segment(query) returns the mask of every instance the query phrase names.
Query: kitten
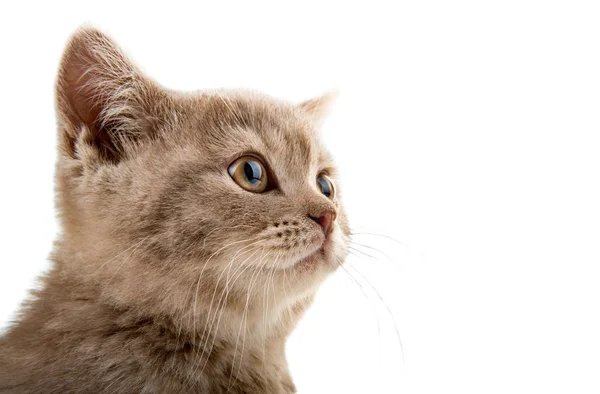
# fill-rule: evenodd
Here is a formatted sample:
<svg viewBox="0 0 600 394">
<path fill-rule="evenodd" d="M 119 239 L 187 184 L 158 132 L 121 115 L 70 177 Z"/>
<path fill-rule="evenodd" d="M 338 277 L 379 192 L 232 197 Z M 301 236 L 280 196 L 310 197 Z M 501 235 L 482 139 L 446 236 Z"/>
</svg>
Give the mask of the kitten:
<svg viewBox="0 0 600 394">
<path fill-rule="evenodd" d="M 183 93 L 166 90 L 142 74 L 107 36 L 89 27 L 75 32 L 64 53 L 56 84 L 59 149 L 56 171 L 57 205 L 62 232 L 51 256 L 53 266 L 43 279 L 43 285 L 0 341 L 0 393 L 295 393 L 285 358 L 285 341 L 312 300 L 320 283 L 340 265 L 347 254 L 349 229 L 336 181 L 336 171 L 327 151 L 321 146 L 316 130 L 332 98 L 328 95 L 296 105 L 253 92 L 239 91 Z"/>
</svg>

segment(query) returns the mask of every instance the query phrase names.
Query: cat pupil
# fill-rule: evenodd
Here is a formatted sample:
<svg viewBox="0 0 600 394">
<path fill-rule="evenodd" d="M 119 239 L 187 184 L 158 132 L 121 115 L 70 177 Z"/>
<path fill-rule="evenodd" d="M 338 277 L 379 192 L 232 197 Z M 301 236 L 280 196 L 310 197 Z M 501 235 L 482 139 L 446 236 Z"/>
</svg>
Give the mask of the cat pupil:
<svg viewBox="0 0 600 394">
<path fill-rule="evenodd" d="M 322 192 L 325 196 L 329 198 L 331 195 L 331 189 L 329 184 L 324 178 L 320 177 L 317 180 L 320 186 Z"/>
<path fill-rule="evenodd" d="M 254 185 L 255 184 L 259 182 L 262 174 L 262 171 L 258 163 L 254 161 L 247 161 L 244 165 L 244 172 L 249 182 Z"/>
</svg>

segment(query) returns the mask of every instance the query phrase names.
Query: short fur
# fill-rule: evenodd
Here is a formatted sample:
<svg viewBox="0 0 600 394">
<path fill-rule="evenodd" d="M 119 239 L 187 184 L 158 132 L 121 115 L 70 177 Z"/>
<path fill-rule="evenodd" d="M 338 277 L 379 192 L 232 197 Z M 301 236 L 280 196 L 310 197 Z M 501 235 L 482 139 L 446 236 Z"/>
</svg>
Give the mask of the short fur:
<svg viewBox="0 0 600 394">
<path fill-rule="evenodd" d="M 331 96 L 324 96 L 297 106 L 248 90 L 187 93 L 168 91 L 142 74 L 104 33 L 84 27 L 71 38 L 61 62 L 56 85 L 59 150 L 56 171 L 57 205 L 62 231 L 51 256 L 54 265 L 43 279 L 43 285 L 23 307 L 19 317 L 0 340 L 0 393 L 295 393 L 285 358 L 285 340 L 312 301 L 318 285 L 346 258 L 349 229 L 338 191 L 333 202 L 318 190 L 315 178 L 322 172 L 336 180 L 334 165 L 315 133 Z M 263 157 L 276 188 L 261 194 L 248 192 L 236 184 L 226 171 L 231 162 L 247 152 Z M 328 237 L 313 219 L 329 212 L 337 217 Z"/>
</svg>

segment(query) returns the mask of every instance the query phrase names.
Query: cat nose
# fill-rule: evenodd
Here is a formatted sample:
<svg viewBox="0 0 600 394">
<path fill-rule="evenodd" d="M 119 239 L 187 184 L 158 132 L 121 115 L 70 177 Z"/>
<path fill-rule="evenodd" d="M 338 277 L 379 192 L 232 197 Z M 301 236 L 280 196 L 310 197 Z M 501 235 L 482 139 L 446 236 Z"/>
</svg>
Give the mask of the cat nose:
<svg viewBox="0 0 600 394">
<path fill-rule="evenodd" d="M 326 212 L 318 216 L 309 215 L 310 219 L 311 219 L 320 225 L 326 237 L 332 231 L 333 227 L 333 223 L 336 218 L 336 214 L 333 212 Z"/>
</svg>

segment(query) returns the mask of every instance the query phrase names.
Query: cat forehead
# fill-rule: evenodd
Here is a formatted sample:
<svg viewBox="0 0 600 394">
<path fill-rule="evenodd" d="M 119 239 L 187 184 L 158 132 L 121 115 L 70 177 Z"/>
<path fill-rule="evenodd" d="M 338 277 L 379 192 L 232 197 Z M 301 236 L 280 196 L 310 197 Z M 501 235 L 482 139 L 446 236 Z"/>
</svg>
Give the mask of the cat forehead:
<svg viewBox="0 0 600 394">
<path fill-rule="evenodd" d="M 199 144 L 211 150 L 213 154 L 226 159 L 228 155 L 234 155 L 246 152 L 264 155 L 267 160 L 273 162 L 279 167 L 292 167 L 298 170 L 308 170 L 323 161 L 327 161 L 327 154 L 321 147 L 317 134 L 308 118 L 295 105 L 256 94 L 241 94 L 237 93 L 228 95 L 220 94 L 205 95 L 199 99 L 191 109 L 197 114 L 192 125 L 192 131 Z"/>
</svg>

